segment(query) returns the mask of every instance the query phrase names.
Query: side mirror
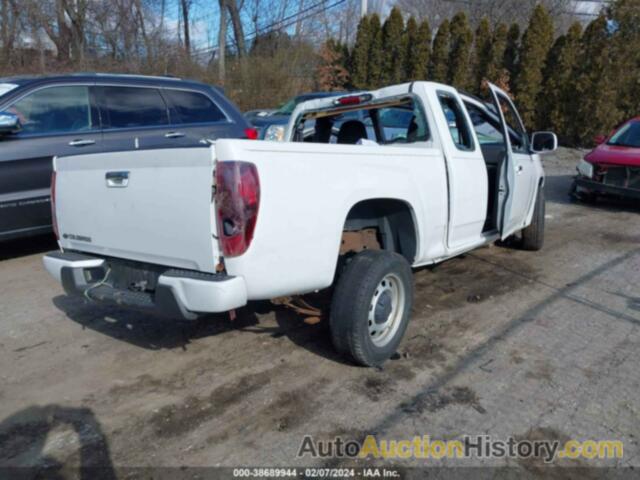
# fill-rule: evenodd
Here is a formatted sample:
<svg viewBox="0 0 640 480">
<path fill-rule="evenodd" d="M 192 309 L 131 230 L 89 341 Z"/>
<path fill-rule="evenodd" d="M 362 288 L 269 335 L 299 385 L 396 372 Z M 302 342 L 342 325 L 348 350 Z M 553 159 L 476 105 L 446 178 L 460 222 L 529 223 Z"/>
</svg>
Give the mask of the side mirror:
<svg viewBox="0 0 640 480">
<path fill-rule="evenodd" d="M 552 132 L 534 132 L 531 141 L 532 145 L 532 149 L 534 153 L 550 153 L 556 150 L 558 146 L 558 140 L 556 135 Z"/>
<path fill-rule="evenodd" d="M 6 112 L 0 112 L 0 135 L 10 134 L 18 132 L 21 128 L 21 124 L 18 116 L 12 113 Z"/>
<path fill-rule="evenodd" d="M 597 145 L 599 145 L 605 142 L 607 137 L 604 135 L 598 135 L 594 137 L 594 143 Z"/>
</svg>

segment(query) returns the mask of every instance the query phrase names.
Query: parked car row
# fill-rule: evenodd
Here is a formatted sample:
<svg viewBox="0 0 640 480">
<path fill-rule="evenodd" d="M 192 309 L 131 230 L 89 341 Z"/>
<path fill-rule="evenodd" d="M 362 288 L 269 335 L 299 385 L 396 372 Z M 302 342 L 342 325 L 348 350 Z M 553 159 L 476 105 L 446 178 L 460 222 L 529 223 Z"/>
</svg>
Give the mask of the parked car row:
<svg viewBox="0 0 640 480">
<path fill-rule="evenodd" d="M 277 109 L 251 111 L 243 115 L 216 87 L 169 77 L 150 77 L 127 75 L 82 74 L 61 76 L 10 78 L 0 79 L 0 241 L 52 231 L 49 194 L 52 158 L 59 156 L 117 151 L 165 148 L 192 147 L 221 138 L 245 138 L 283 141 L 291 115 L 299 104 L 314 99 L 337 98 L 347 92 L 315 92 L 296 96 Z M 572 191 L 575 196 L 585 200 L 592 200 L 605 193 L 640 198 L 640 117 L 624 124 L 608 136 L 598 138 L 599 146 L 580 163 Z M 388 131 L 395 128 L 401 138 L 411 117 L 401 109 L 389 110 L 381 115 L 380 124 Z M 344 114 L 332 123 L 334 144 L 341 142 L 337 134 L 343 122 L 362 122 L 371 139 L 373 126 L 370 118 L 358 110 Z M 307 121 L 305 139 L 312 142 L 313 123 Z M 446 114 L 450 128 L 455 128 L 453 113 L 449 110 Z"/>
</svg>

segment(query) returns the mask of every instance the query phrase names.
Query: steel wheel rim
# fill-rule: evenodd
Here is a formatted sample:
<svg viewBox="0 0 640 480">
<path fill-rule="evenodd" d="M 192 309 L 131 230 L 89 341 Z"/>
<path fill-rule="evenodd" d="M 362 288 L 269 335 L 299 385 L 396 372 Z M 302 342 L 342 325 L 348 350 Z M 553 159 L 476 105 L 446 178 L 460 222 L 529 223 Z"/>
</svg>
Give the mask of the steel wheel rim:
<svg viewBox="0 0 640 480">
<path fill-rule="evenodd" d="M 370 304 L 368 314 L 368 334 L 373 344 L 378 347 L 384 347 L 393 339 L 401 324 L 404 311 L 406 297 L 405 292 L 404 285 L 397 275 L 391 273 L 384 276 L 374 291 Z"/>
</svg>

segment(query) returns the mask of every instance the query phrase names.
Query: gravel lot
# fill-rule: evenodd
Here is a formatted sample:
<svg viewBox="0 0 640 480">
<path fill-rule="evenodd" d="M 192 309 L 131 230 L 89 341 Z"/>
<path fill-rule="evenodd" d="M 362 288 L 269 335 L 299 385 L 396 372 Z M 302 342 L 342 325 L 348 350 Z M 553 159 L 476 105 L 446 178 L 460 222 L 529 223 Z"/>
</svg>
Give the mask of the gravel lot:
<svg viewBox="0 0 640 480">
<path fill-rule="evenodd" d="M 153 466 L 325 465 L 328 461 L 295 458 L 304 435 L 359 439 L 371 432 L 382 438 L 410 438 L 419 434 L 447 440 L 466 434 L 489 434 L 496 438 L 617 439 L 624 441 L 624 459 L 558 461 L 558 465 L 581 466 L 603 465 L 640 466 L 637 438 L 640 428 L 640 208 L 622 202 L 602 201 L 595 205 L 571 203 L 567 194 L 579 152 L 564 150 L 544 160 L 547 176 L 547 234 L 545 248 L 536 254 L 496 245 L 415 273 L 416 297 L 413 318 L 399 354 L 380 371 L 349 366 L 334 354 L 326 325 L 309 325 L 282 308 L 261 314 L 246 310 L 233 322 L 223 315 L 189 323 L 171 321 L 69 299 L 41 267 L 41 254 L 56 247 L 50 237 L 3 244 L 0 258 L 0 467 L 39 465 L 72 472 L 76 465 Z M 392 462 L 403 467 L 426 465 L 455 466 L 508 465 L 532 476 L 551 471 L 538 460 L 464 460 L 405 460 Z"/>
</svg>

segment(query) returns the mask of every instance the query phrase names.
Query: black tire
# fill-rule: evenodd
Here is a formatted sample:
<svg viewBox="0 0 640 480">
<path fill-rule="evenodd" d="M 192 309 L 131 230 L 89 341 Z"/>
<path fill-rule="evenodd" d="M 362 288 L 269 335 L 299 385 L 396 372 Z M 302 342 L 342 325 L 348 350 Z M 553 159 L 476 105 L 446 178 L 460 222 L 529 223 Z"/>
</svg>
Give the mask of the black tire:
<svg viewBox="0 0 640 480">
<path fill-rule="evenodd" d="M 413 299 L 413 278 L 410 265 L 404 257 L 393 252 L 366 250 L 355 255 L 346 266 L 338 280 L 333 295 L 330 316 L 330 326 L 333 343 L 337 351 L 364 366 L 380 366 L 396 352 L 408 325 Z M 369 328 L 369 318 L 370 306 L 377 291 L 380 291 L 381 282 L 390 277 L 394 280 L 391 282 L 404 292 L 404 308 L 397 311 L 396 321 L 392 322 L 394 326 L 386 336 L 384 345 L 377 345 L 372 338 Z M 384 312 L 380 316 L 384 319 Z"/>
<path fill-rule="evenodd" d="M 543 186 L 540 186 L 537 194 L 535 207 L 531 224 L 522 230 L 521 235 L 522 235 L 521 248 L 525 250 L 534 251 L 538 251 L 543 247 L 544 241 L 545 217 L 545 198 Z"/>
</svg>

